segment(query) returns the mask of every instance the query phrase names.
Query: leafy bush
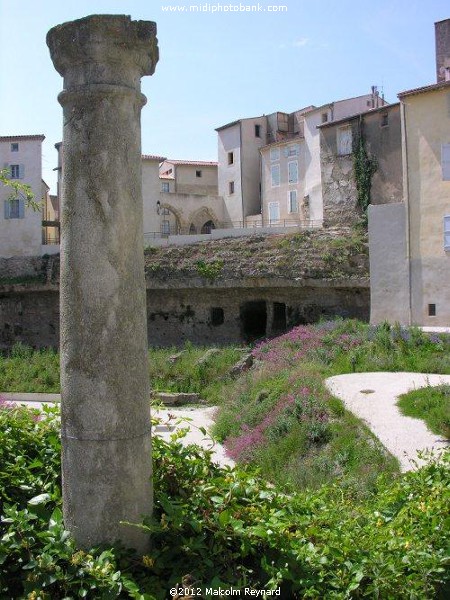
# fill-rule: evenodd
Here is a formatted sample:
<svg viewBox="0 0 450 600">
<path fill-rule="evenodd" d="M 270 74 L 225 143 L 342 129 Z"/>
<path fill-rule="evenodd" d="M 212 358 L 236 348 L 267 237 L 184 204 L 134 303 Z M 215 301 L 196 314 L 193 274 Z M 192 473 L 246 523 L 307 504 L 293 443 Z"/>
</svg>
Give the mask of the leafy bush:
<svg viewBox="0 0 450 600">
<path fill-rule="evenodd" d="M 382 478 L 377 481 L 374 491 L 362 501 L 338 482 L 314 492 L 285 493 L 249 471 L 225 469 L 211 463 L 209 453 L 196 447 L 184 448 L 178 440 L 170 443 L 154 438 L 155 490 L 155 508 L 153 517 L 140 525 L 152 536 L 152 547 L 146 556 L 136 556 L 119 547 L 78 550 L 63 526 L 59 490 L 58 420 L 54 412 L 37 421 L 34 413 L 3 407 L 0 411 L 0 423 L 6 445 L 2 455 L 3 485 L 8 491 L 2 506 L 0 549 L 0 598 L 43 600 L 78 598 L 100 599 L 123 598 L 150 600 L 167 598 L 171 586 L 187 580 L 202 588 L 280 590 L 282 598 L 388 598 L 403 599 L 448 597 L 450 580 L 446 552 L 450 539 L 448 519 L 450 452 L 442 460 L 395 480 Z M 17 478 L 15 462 L 18 456 L 23 457 L 23 470 L 30 489 L 19 489 L 7 480 Z M 49 457 L 48 465 L 32 466 L 36 455 Z M 35 495 L 42 480 L 46 491 Z"/>
</svg>

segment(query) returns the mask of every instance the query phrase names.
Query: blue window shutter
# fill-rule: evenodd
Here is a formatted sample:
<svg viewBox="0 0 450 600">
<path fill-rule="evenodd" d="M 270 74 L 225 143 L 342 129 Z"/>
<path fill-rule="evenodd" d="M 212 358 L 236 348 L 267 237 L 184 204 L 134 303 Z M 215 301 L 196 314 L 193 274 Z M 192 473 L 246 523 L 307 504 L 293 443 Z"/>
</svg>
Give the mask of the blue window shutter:
<svg viewBox="0 0 450 600">
<path fill-rule="evenodd" d="M 3 168 L 3 169 L 7 171 L 6 173 L 6 177 L 9 179 L 11 178 L 11 174 L 10 167 L 8 163 L 4 163 Z"/>
<path fill-rule="evenodd" d="M 23 219 L 25 215 L 25 203 L 23 199 L 19 199 L 19 217 L 17 218 Z"/>
<path fill-rule="evenodd" d="M 4 217 L 5 219 L 9 219 L 10 217 L 10 204 L 9 200 L 5 200 L 4 203 Z"/>
<path fill-rule="evenodd" d="M 25 175 L 25 166 L 22 164 L 20 164 L 19 167 L 19 179 L 23 179 Z"/>
</svg>

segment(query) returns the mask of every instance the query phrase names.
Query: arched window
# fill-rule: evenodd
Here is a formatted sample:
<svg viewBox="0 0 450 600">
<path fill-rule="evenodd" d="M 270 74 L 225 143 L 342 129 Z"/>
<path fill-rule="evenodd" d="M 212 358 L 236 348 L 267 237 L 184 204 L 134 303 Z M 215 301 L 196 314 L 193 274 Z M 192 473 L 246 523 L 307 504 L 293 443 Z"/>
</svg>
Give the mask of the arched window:
<svg viewBox="0 0 450 600">
<path fill-rule="evenodd" d="M 210 231 L 216 228 L 212 220 L 208 220 L 210 221 L 205 222 L 201 229 L 201 233 L 204 234 L 208 234 L 212 232 Z"/>
</svg>

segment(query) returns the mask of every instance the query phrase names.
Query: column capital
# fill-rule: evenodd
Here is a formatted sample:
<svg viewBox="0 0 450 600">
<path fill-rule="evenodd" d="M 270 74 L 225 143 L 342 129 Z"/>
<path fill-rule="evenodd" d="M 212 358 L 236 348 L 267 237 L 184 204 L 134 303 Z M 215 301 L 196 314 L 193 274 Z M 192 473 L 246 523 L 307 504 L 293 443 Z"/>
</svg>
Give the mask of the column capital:
<svg viewBox="0 0 450 600">
<path fill-rule="evenodd" d="M 64 78 L 64 86 L 67 91 L 94 84 L 113 84 L 140 89 L 140 78 L 145 75 L 152 75 L 159 57 L 156 34 L 156 23 L 149 21 L 132 21 L 130 16 L 122 15 L 93 15 L 55 26 L 48 33 L 46 39 L 55 68 Z"/>
</svg>

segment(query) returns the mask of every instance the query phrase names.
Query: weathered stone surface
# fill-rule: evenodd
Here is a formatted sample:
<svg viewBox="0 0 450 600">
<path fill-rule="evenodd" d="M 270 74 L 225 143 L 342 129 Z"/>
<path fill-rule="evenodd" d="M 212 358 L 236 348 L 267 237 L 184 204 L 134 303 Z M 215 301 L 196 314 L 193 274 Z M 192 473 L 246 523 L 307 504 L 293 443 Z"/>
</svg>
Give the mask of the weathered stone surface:
<svg viewBox="0 0 450 600">
<path fill-rule="evenodd" d="M 121 525 L 121 521 L 137 522 L 152 509 L 150 424 L 148 417 L 149 387 L 147 365 L 146 306 L 143 262 L 140 121 L 140 112 L 145 100 L 140 91 L 140 77 L 153 73 L 158 58 L 155 23 L 135 21 L 126 16 L 95 15 L 60 25 L 49 31 L 47 41 L 55 68 L 64 78 L 64 89 L 58 97 L 64 111 L 64 164 L 61 224 L 62 230 L 60 288 L 61 315 L 62 455 L 64 516 L 66 525 L 80 546 L 87 547 L 120 539 L 126 545 L 144 552 L 148 538 L 137 529 Z"/>
<path fill-rule="evenodd" d="M 209 348 L 205 353 L 197 362 L 197 366 L 201 366 L 207 363 L 213 356 L 217 355 L 220 351 L 218 348 Z"/>
<path fill-rule="evenodd" d="M 253 363 L 253 356 L 251 352 L 248 352 L 233 366 L 229 373 L 230 376 L 235 377 L 246 371 L 252 367 Z"/>
<path fill-rule="evenodd" d="M 153 392 L 152 397 L 161 402 L 165 405 L 172 406 L 186 404 L 193 404 L 201 402 L 198 394 L 194 393 L 177 392 Z"/>
</svg>

